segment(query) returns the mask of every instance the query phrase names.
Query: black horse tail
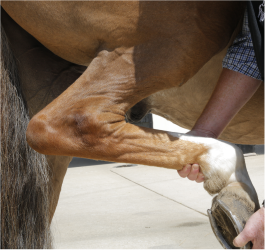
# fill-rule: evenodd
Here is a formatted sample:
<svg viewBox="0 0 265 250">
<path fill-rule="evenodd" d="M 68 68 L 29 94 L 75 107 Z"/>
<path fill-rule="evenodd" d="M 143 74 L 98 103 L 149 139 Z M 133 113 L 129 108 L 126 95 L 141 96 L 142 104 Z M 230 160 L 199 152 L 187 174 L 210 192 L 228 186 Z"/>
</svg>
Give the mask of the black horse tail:
<svg viewBox="0 0 265 250">
<path fill-rule="evenodd" d="M 51 239 L 49 215 L 49 196 L 50 188 L 48 164 L 45 156 L 36 152 L 29 147 L 26 141 L 26 130 L 29 119 L 26 103 L 23 98 L 15 59 L 10 48 L 8 39 L 2 26 L 1 33 L 1 125 L 1 207 L 1 248 L 51 248 Z"/>
</svg>

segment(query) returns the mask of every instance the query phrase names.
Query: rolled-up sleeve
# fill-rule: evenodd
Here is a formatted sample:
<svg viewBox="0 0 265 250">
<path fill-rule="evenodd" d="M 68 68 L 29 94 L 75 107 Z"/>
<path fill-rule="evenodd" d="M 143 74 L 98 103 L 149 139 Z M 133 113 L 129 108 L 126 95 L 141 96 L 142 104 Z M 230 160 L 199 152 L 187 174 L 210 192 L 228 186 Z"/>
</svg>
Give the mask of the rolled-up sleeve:
<svg viewBox="0 0 265 250">
<path fill-rule="evenodd" d="M 233 43 L 228 49 L 227 53 L 223 61 L 223 68 L 226 68 L 246 75 L 256 79 L 261 80 L 261 75 L 258 68 L 254 50 L 251 35 L 248 24 L 248 19 L 247 10 L 245 11 L 242 29 L 236 38 Z"/>
</svg>

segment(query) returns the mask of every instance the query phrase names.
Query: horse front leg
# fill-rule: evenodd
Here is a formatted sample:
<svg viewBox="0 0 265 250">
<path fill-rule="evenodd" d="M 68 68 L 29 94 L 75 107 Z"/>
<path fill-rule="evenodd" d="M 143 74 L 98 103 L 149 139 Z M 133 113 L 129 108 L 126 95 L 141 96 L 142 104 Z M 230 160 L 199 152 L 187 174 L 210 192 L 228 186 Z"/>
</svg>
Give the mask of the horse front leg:
<svg viewBox="0 0 265 250">
<path fill-rule="evenodd" d="M 27 129 L 27 140 L 30 146 L 40 153 L 51 155 L 67 155 L 109 161 L 131 163 L 149 165 L 170 168 L 180 170 L 187 164 L 198 163 L 201 167 L 205 177 L 205 189 L 211 194 L 219 193 L 219 200 L 225 200 L 221 197 L 228 197 L 228 202 L 232 198 L 238 200 L 252 212 L 259 206 L 255 190 L 251 183 L 246 170 L 242 152 L 233 145 L 209 138 L 192 137 L 179 134 L 174 134 L 147 128 L 141 128 L 125 122 L 125 113 L 136 103 L 157 91 L 174 86 L 173 80 L 177 84 L 186 80 L 187 76 L 180 71 L 184 68 L 178 67 L 173 73 L 162 67 L 162 71 L 157 65 L 149 65 L 147 60 L 143 60 L 142 67 L 135 65 L 132 50 L 120 49 L 111 52 L 101 51 L 80 78 L 45 108 L 32 118 Z M 155 62 L 161 65 L 159 56 Z M 170 65 L 165 65 L 170 68 L 173 64 L 169 61 Z"/>
<path fill-rule="evenodd" d="M 68 166 L 72 159 L 72 157 L 66 156 L 61 156 L 47 155 L 46 157 L 47 159 L 50 171 L 50 180 L 52 184 L 51 186 L 50 201 L 50 212 L 49 214 L 50 218 L 50 222 L 51 222 L 55 212 L 58 202 L 61 190 L 62 185 Z"/>
<path fill-rule="evenodd" d="M 192 142 L 182 141 L 162 131 L 145 128 L 141 128 L 125 122 L 125 112 L 142 99 L 159 90 L 173 86 L 169 74 L 162 75 L 157 65 L 151 67 L 144 62 L 140 72 L 135 69 L 133 49 L 118 49 L 112 52 L 102 51 L 93 61 L 81 77 L 77 80 L 57 98 L 31 119 L 27 131 L 27 140 L 30 146 L 37 151 L 49 155 L 67 155 L 108 161 L 133 163 L 180 169 L 187 162 L 195 162 L 207 150 L 204 146 Z M 176 80 L 177 83 L 184 78 L 180 73 Z"/>
<path fill-rule="evenodd" d="M 233 144 L 211 138 L 188 136 L 190 135 L 183 135 L 179 138 L 183 140 L 187 140 L 203 144 L 204 146 L 209 148 L 208 152 L 201 159 L 204 165 L 202 171 L 205 176 L 204 187 L 211 195 L 218 194 L 213 198 L 211 210 L 208 210 L 208 214 L 212 228 L 217 238 L 223 247 L 227 249 L 234 248 L 233 241 L 236 236 L 241 232 L 250 216 L 259 209 L 259 203 L 257 194 L 248 174 L 243 154 L 239 148 Z M 251 248 L 251 244 L 249 243 L 244 247 Z M 179 137 L 180 135 L 172 132 L 171 134 Z M 208 165 L 211 168 L 204 168 Z"/>
</svg>

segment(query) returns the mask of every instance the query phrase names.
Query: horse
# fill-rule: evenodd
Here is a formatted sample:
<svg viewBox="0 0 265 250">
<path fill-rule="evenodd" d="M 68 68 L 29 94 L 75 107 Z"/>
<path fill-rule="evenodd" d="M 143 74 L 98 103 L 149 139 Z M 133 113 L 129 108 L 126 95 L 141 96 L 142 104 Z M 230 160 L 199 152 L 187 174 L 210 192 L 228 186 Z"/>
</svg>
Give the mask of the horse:
<svg viewBox="0 0 265 250">
<path fill-rule="evenodd" d="M 216 81 L 217 82 L 222 69 L 222 61 L 228 48 L 226 48 L 214 56 L 189 80 L 180 88 L 176 87 L 166 90 L 162 90 L 149 96 L 138 103 L 128 111 L 126 115 L 128 120 L 133 123 L 138 123 L 148 112 L 161 116 L 170 121 L 186 129 L 191 130 L 211 96 L 215 86 Z M 264 143 L 264 106 L 259 104 L 264 102 L 264 86 L 263 84 L 245 106 L 239 111 L 220 136 L 219 139 L 238 144 L 250 144 L 255 145 Z"/>
<path fill-rule="evenodd" d="M 201 138 L 138 127 L 125 121 L 125 115 L 133 119 L 133 114 L 143 115 L 148 111 L 159 114 L 187 128 L 191 127 L 213 89 L 220 70 L 220 64 L 216 68 L 214 61 L 221 56 L 239 31 L 245 7 L 244 3 L 238 2 L 80 2 L 73 1 L 57 2 L 14 2 L 2 1 L 1 88 L 1 127 L 2 223 L 2 248 L 48 248 L 52 246 L 50 230 L 50 224 L 58 201 L 61 188 L 67 168 L 73 156 L 101 160 L 148 165 L 176 169 L 180 169 L 187 163 L 199 163 L 205 176 L 204 187 L 209 194 L 218 194 L 219 199 L 227 202 L 227 197 L 237 197 L 237 203 L 244 207 L 250 214 L 259 208 L 257 196 L 246 170 L 242 152 L 233 144 L 209 138 Z M 234 119 L 224 133 L 224 137 L 233 142 L 249 141 L 254 144 L 262 135 L 248 132 L 250 122 L 246 127 L 239 121 L 252 120 L 261 121 L 263 113 L 257 113 L 263 106 L 262 86 L 255 99 L 246 104 L 260 108 L 247 108 Z M 197 88 L 204 93 L 199 98 L 198 110 L 191 115 L 189 107 L 183 109 L 184 115 L 179 119 L 173 111 L 176 100 L 168 100 L 173 108 L 163 104 L 169 93 L 189 93 L 185 86 L 196 85 L 199 80 L 210 73 L 204 69 L 212 65 L 217 69 L 207 81 L 208 85 L 198 84 Z M 231 129 L 234 125 L 242 127 L 234 137 Z M 176 112 L 180 113 L 182 109 L 176 107 Z"/>
</svg>

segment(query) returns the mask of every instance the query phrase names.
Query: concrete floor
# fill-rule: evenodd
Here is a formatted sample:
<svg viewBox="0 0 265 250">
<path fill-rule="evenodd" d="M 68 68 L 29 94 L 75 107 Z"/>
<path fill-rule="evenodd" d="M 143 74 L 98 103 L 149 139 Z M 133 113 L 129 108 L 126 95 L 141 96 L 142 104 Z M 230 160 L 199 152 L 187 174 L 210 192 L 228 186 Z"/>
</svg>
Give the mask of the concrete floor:
<svg viewBox="0 0 265 250">
<path fill-rule="evenodd" d="M 211 206 L 212 197 L 203 189 L 202 185 L 180 178 L 175 170 L 140 165 L 124 167 L 120 166 L 124 164 L 98 162 L 82 159 L 74 159 L 71 164 L 66 175 L 59 202 L 52 225 L 52 229 L 54 237 L 54 248 L 146 248 L 156 249 L 187 248 L 195 249 L 204 248 L 221 248 L 211 229 L 206 212 Z M 257 191 L 261 203 L 264 196 L 264 155 L 245 157 L 249 174 Z"/>
</svg>

